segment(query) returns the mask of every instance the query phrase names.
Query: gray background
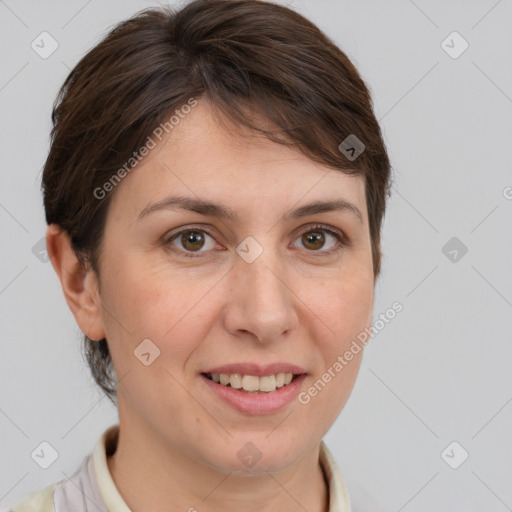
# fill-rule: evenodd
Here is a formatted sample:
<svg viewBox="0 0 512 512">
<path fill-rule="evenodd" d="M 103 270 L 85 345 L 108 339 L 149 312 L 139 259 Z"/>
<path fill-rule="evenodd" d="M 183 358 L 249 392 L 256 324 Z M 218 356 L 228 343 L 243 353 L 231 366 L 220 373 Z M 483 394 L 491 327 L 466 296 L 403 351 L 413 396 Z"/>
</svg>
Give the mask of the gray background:
<svg viewBox="0 0 512 512">
<path fill-rule="evenodd" d="M 384 224 L 382 275 L 376 286 L 375 317 L 399 300 L 405 309 L 369 343 L 358 380 L 347 406 L 325 438 L 346 480 L 355 511 L 512 511 L 512 314 L 512 199 L 511 161 L 512 145 L 512 1 L 449 1 L 309 1 L 291 1 L 291 5 L 318 24 L 351 58 L 370 87 L 392 161 L 395 181 Z M 2 263 L 0 267 L 1 346 L 0 363 L 0 504 L 5 509 L 29 492 L 71 475 L 107 426 L 117 422 L 117 411 L 96 389 L 81 358 L 78 331 L 50 263 L 43 263 L 31 250 L 44 235 L 45 226 L 40 191 L 40 172 L 48 149 L 51 106 L 59 87 L 74 64 L 113 24 L 156 1 L 28 1 L 0 0 L 1 75 L 0 82 L 0 138 Z M 56 448 L 60 458 L 45 471 L 29 455 L 44 440 Z M 60 46 L 48 59 L 42 59 L 30 46 L 41 31 L 48 31 Z M 469 48 L 455 60 L 440 45 L 455 30 L 469 43 Z M 469 251 L 452 262 L 442 251 L 443 246 L 455 235 Z M 470 457 L 457 469 L 452 469 L 440 455 L 453 440 L 461 445 L 448 452 L 452 465 L 465 449 Z"/>
</svg>

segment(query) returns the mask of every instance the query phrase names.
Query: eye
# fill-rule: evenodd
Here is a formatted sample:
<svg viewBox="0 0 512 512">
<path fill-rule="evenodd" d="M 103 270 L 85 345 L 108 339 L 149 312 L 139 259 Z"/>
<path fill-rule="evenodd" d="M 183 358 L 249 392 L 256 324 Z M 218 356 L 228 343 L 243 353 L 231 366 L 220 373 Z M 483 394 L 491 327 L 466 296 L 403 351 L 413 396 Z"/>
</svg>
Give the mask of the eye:
<svg viewBox="0 0 512 512">
<path fill-rule="evenodd" d="M 175 243 L 179 244 L 177 249 L 171 248 L 172 251 L 181 253 L 186 257 L 199 257 L 195 253 L 200 253 L 205 252 L 216 247 L 215 241 L 211 235 L 203 229 L 189 227 L 174 234 L 165 241 L 166 246 L 172 245 L 176 247 Z M 209 243 L 207 239 L 211 239 Z"/>
<path fill-rule="evenodd" d="M 164 241 L 164 245 L 171 251 L 187 258 L 196 257 L 201 257 L 203 253 L 213 249 L 217 246 L 213 236 L 202 228 L 188 227 L 171 235 Z M 321 225 L 310 227 L 299 236 L 304 248 L 311 252 L 317 252 L 322 255 L 329 255 L 335 253 L 340 250 L 345 246 L 349 245 L 348 241 L 342 233 Z M 331 241 L 326 251 L 324 247 L 329 240 Z"/>
<path fill-rule="evenodd" d="M 312 252 L 319 252 L 325 254 L 331 254 L 336 252 L 348 244 L 347 240 L 342 233 L 320 225 L 316 225 L 301 234 L 299 238 L 303 245 L 303 247 Z M 326 250 L 321 250 L 329 240 L 330 238 L 331 242 Z"/>
</svg>

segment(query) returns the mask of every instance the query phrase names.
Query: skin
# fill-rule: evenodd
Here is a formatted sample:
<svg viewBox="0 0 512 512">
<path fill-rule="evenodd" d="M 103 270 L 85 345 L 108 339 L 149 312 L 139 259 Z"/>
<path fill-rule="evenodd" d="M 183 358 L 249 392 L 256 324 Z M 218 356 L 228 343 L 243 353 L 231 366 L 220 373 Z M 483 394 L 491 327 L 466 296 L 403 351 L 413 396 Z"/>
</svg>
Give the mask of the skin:
<svg viewBox="0 0 512 512">
<path fill-rule="evenodd" d="M 348 349 L 358 333 L 372 324 L 374 281 L 364 181 L 315 163 L 299 152 L 239 128 L 226 129 L 216 121 L 208 104 L 201 99 L 191 113 L 118 185 L 109 208 L 99 262 L 99 274 L 81 268 L 71 248 L 66 234 L 54 225 L 48 226 L 47 241 L 51 261 L 60 279 L 65 297 L 82 331 L 93 339 L 107 338 L 118 378 L 119 441 L 116 453 L 107 460 L 117 489 L 132 510 L 181 511 L 194 507 L 201 512 L 220 510 L 261 511 L 296 511 L 299 504 L 310 512 L 328 511 L 328 490 L 318 461 L 320 441 L 347 402 L 360 366 L 362 351 L 306 406 L 295 400 L 277 413 L 257 415 L 241 413 L 220 401 L 198 374 L 218 365 L 240 362 L 288 362 L 304 367 L 308 374 L 302 390 L 306 390 Z M 184 210 L 158 210 L 137 221 L 142 209 L 172 193 L 224 203 L 239 214 L 238 223 Z M 282 215 L 294 208 L 313 201 L 341 198 L 354 204 L 362 213 L 362 221 L 348 211 L 330 211 L 284 221 Z M 324 242 L 309 242 L 304 233 L 312 232 L 316 222 L 342 232 L 351 243 L 342 247 L 334 236 L 324 232 Z M 160 356 L 146 367 L 132 353 L 143 339 L 150 339 L 160 349 Z M 235 252 L 237 247 L 250 234 L 264 250 L 253 263 L 248 263 Z M 168 242 L 174 232 L 192 225 L 191 231 L 208 227 L 212 236 L 203 232 L 204 243 L 183 245 L 178 237 Z M 263 454 L 253 468 L 244 467 L 236 453 L 249 441 Z M 185 258 L 185 251 L 201 256 Z"/>
</svg>

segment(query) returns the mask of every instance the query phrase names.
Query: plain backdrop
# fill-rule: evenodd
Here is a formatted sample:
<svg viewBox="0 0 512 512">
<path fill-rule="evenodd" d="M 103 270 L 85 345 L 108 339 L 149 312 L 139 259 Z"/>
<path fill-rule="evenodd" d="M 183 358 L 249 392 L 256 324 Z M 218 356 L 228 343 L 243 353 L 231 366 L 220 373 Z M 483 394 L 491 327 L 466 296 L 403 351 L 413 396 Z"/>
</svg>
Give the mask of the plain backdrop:
<svg viewBox="0 0 512 512">
<path fill-rule="evenodd" d="M 345 478 L 355 512 L 421 511 L 506 511 L 512 508 L 512 187 L 512 4 L 511 0 L 447 1 L 408 0 L 378 1 L 297 0 L 288 3 L 323 29 L 353 61 L 370 88 L 394 169 L 394 183 L 383 230 L 383 271 L 376 287 L 375 318 L 399 300 L 404 309 L 369 343 L 351 399 L 325 438 Z M 28 493 L 72 474 L 107 426 L 117 422 L 117 411 L 96 388 L 80 355 L 80 334 L 64 300 L 56 275 L 40 248 L 45 229 L 39 177 L 48 150 L 51 106 L 58 90 L 73 65 L 116 23 L 157 2 L 137 0 L 109 1 L 90 0 L 46 1 L 0 0 L 1 77 L 0 82 L 0 221 L 2 246 L 0 272 L 1 343 L 0 362 L 0 505 L 5 509 Z M 45 440 L 58 451 L 58 460 L 47 469 L 39 468 L 30 455 Z M 45 31 L 57 42 L 58 48 L 45 60 L 30 46 Z"/>
</svg>

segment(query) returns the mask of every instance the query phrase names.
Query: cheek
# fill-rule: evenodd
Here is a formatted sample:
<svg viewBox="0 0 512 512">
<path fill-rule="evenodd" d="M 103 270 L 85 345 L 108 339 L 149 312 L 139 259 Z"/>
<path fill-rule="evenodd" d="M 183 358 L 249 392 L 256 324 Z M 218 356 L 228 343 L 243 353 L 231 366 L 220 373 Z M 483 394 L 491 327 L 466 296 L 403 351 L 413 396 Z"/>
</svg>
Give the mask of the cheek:
<svg viewBox="0 0 512 512">
<path fill-rule="evenodd" d="M 332 359 L 334 352 L 336 356 L 362 331 L 371 323 L 372 319 L 374 295 L 374 287 L 373 278 L 366 273 L 345 274 L 342 278 L 331 279 L 312 289 L 304 290 L 303 295 L 308 298 L 307 302 L 313 312 L 319 319 L 314 324 L 319 326 L 323 335 L 318 332 L 316 334 L 317 339 L 323 339 L 325 344 L 325 351 Z"/>
<path fill-rule="evenodd" d="M 132 407 L 148 417 L 163 400 L 162 391 L 169 390 L 166 400 L 169 416 L 180 413 L 183 418 L 192 417 L 198 413 L 179 384 L 187 378 L 185 368 L 188 360 L 206 336 L 209 329 L 208 318 L 216 318 L 208 311 L 214 306 L 204 299 L 212 285 L 209 281 L 195 281 L 193 287 L 185 272 L 165 272 L 150 265 L 138 263 L 134 259 L 123 261 L 118 259 L 115 271 L 108 274 L 105 279 L 105 291 L 102 295 L 102 301 L 110 313 L 105 315 L 108 338 L 116 373 L 121 376 L 127 375 L 119 391 Z M 136 355 L 148 352 L 150 363 L 146 366 Z"/>
<path fill-rule="evenodd" d="M 350 396 L 358 374 L 365 345 L 357 342 L 357 336 L 371 325 L 374 293 L 372 274 L 355 272 L 340 278 L 330 280 L 315 288 L 315 293 L 309 292 L 308 304 L 311 309 L 311 325 L 315 325 L 315 332 L 310 333 L 317 346 L 321 358 L 315 366 L 316 371 L 308 384 L 301 404 L 323 412 L 318 415 L 325 430 L 329 428 Z"/>
<path fill-rule="evenodd" d="M 205 336 L 210 327 L 208 319 L 216 317 L 211 310 L 214 306 L 207 296 L 219 278 L 193 279 L 187 275 L 187 271 L 172 272 L 159 266 L 153 266 L 135 258 L 123 260 L 117 260 L 115 271 L 108 273 L 105 279 L 105 293 L 102 293 L 102 302 L 111 315 L 107 315 L 109 340 L 115 345 L 122 345 L 122 351 L 129 355 L 144 339 L 150 339 L 159 349 L 164 359 L 176 366 L 183 362 Z M 127 351 L 127 345 L 132 349 Z"/>
<path fill-rule="evenodd" d="M 358 335 L 364 331 L 371 323 L 373 307 L 373 287 L 363 287 L 360 283 L 352 286 L 344 285 L 334 293 L 330 293 L 330 301 L 326 303 L 324 312 L 320 316 L 328 327 L 328 336 L 324 338 L 324 343 L 322 347 L 324 370 L 332 367 L 337 360 L 341 357 L 348 362 L 342 371 L 335 373 L 343 376 L 336 379 L 344 381 L 344 386 L 356 379 L 364 346 L 359 343 L 360 348 L 354 347 L 354 343 L 357 339 Z"/>
</svg>

